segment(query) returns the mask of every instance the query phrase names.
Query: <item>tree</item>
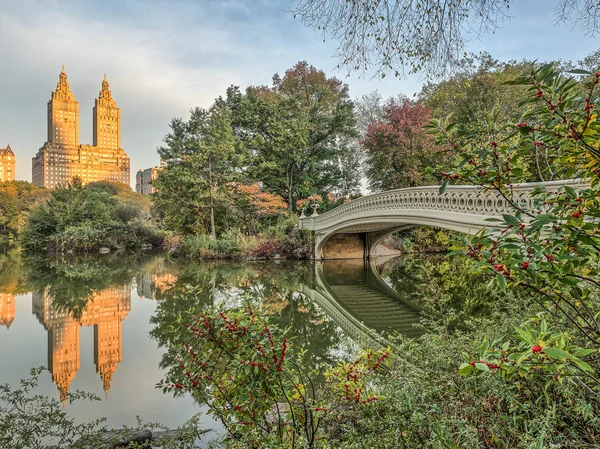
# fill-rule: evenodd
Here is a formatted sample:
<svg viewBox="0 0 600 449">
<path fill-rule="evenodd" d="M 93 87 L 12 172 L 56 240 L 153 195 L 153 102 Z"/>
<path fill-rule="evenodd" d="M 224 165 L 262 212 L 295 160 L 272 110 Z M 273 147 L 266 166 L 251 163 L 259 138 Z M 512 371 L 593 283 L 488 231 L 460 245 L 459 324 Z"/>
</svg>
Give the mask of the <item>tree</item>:
<svg viewBox="0 0 600 449">
<path fill-rule="evenodd" d="M 231 190 L 231 198 L 232 206 L 241 216 L 241 226 L 248 234 L 252 234 L 256 233 L 259 219 L 267 217 L 274 217 L 287 215 L 287 205 L 281 196 L 262 191 L 258 183 L 249 184 L 241 184 L 233 182 L 229 186 Z"/>
<path fill-rule="evenodd" d="M 271 87 L 263 86 L 249 87 L 243 95 L 237 88 L 229 88 L 226 102 L 233 115 L 234 132 L 250 155 L 248 170 L 250 178 L 261 181 L 265 191 L 283 196 L 291 211 L 297 199 L 317 191 L 326 192 L 341 189 L 356 193 L 359 183 L 358 170 L 352 170 L 359 162 L 352 154 L 347 138 L 355 137 L 353 107 L 348 94 L 348 86 L 335 78 L 327 78 L 326 74 L 305 62 L 299 62 L 282 77 L 276 74 Z"/>
<path fill-rule="evenodd" d="M 239 162 L 235 150 L 235 141 L 232 130 L 230 112 L 221 104 L 215 104 L 209 110 L 197 108 L 190 110 L 190 119 L 186 122 L 179 118 L 172 119 L 170 132 L 164 139 L 166 146 L 158 149 L 159 154 L 163 160 L 167 161 L 167 165 L 160 173 L 156 182 L 155 205 L 164 222 L 175 231 L 192 233 L 201 232 L 209 232 L 212 239 L 216 238 L 215 209 L 227 194 L 226 184 L 234 179 Z"/>
<path fill-rule="evenodd" d="M 344 67 L 349 71 L 365 72 L 370 68 L 383 77 L 389 71 L 397 76 L 424 71 L 429 76 L 435 77 L 444 75 L 456 66 L 464 54 L 465 41 L 496 31 L 499 21 L 507 18 L 511 0 L 471 0 L 463 1 L 429 0 L 420 1 L 404 0 L 299 0 L 294 12 L 306 25 L 321 30 L 324 38 L 330 37 L 339 42 L 336 56 L 340 59 L 339 67 Z M 592 36 L 600 30 L 600 3 L 595 0 L 558 0 L 554 21 L 579 27 Z"/>
<path fill-rule="evenodd" d="M 368 166 L 367 172 L 371 189 L 375 191 L 381 191 L 405 187 L 410 187 L 430 182 L 433 178 L 425 172 L 426 168 L 434 163 L 433 156 L 440 150 L 434 146 L 433 140 L 423 127 L 429 120 L 429 110 L 420 104 L 404 99 L 399 105 L 392 104 L 386 107 L 381 120 L 372 122 L 368 129 L 362 142 L 367 152 Z"/>
<path fill-rule="evenodd" d="M 0 240 L 6 238 L 17 237 L 22 230 L 28 213 L 33 207 L 49 197 L 49 191 L 38 187 L 26 181 L 9 181 L 5 182 L 0 182 Z"/>
<path fill-rule="evenodd" d="M 467 239 L 466 251 L 482 272 L 488 274 L 502 291 L 509 287 L 522 287 L 544 311 L 522 325 L 514 336 L 509 336 L 505 342 L 497 341 L 488 349 L 488 342 L 482 343 L 481 363 L 465 361 L 460 373 L 466 375 L 480 371 L 492 371 L 501 373 L 519 388 L 541 375 L 547 389 L 553 382 L 572 382 L 582 387 L 591 400 L 597 401 L 600 384 L 596 354 L 600 347 L 599 302 L 600 230 L 598 222 L 600 215 L 600 122 L 598 115 L 600 72 L 575 71 L 581 79 L 566 76 L 547 65 L 529 71 L 512 82 L 527 89 L 526 100 L 534 107 L 516 123 L 506 124 L 517 137 L 505 141 L 487 140 L 464 141 L 460 157 L 464 162 L 458 172 L 447 177 L 497 191 L 513 209 L 487 231 Z M 556 171 L 579 180 L 579 185 L 540 186 L 532 192 L 533 201 L 526 203 L 514 196 L 512 186 L 526 179 L 518 161 L 529 156 L 536 148 L 547 148 Z M 437 129 L 442 142 L 452 138 L 460 129 L 433 121 L 431 127 Z M 491 136 L 485 127 L 481 134 Z"/>
<path fill-rule="evenodd" d="M 28 215 L 22 238 L 22 245 L 27 251 L 80 252 L 96 251 L 101 247 L 115 248 L 130 247 L 138 247 L 144 244 L 160 244 L 163 236 L 146 220 L 142 218 L 142 210 L 132 205 L 121 202 L 118 196 L 111 194 L 112 190 L 94 183 L 83 186 L 80 179 L 76 177 L 72 183 L 53 190 L 49 199 L 45 203 L 35 206 Z"/>
</svg>

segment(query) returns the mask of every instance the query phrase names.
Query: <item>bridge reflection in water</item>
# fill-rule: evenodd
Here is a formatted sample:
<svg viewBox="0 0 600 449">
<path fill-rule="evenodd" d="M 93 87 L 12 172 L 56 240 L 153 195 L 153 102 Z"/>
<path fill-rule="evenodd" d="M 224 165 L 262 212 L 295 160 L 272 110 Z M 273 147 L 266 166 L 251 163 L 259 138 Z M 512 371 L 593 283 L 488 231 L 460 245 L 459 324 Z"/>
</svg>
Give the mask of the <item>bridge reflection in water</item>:
<svg viewBox="0 0 600 449">
<path fill-rule="evenodd" d="M 161 374 L 158 367 L 149 362 L 142 368 L 131 363 L 132 350 L 148 353 L 151 361 L 162 331 L 168 327 L 179 313 L 193 305 L 225 307 L 240 307 L 247 295 L 259 301 L 262 312 L 280 327 L 290 327 L 292 332 L 318 360 L 324 360 L 342 341 L 338 326 L 352 340 L 371 347 L 388 344 L 386 336 L 393 332 L 399 332 L 409 337 L 419 336 L 423 331 L 414 325 L 419 322 L 419 310 L 411 301 L 415 295 L 403 287 L 400 292 L 392 291 L 381 278 L 374 261 L 352 260 L 334 260 L 312 263 L 303 262 L 261 263 L 169 263 L 162 256 L 150 257 L 139 263 L 102 259 L 70 264 L 45 262 L 22 264 L 19 253 L 0 256 L 0 332 L 4 332 L 0 339 L 22 340 L 22 345 L 0 346 L 0 354 L 5 360 L 21 356 L 19 351 L 32 352 L 30 346 L 42 343 L 41 334 L 29 335 L 31 329 L 37 328 L 22 314 L 17 315 L 17 296 L 31 300 L 32 319 L 39 322 L 46 331 L 46 363 L 64 404 L 73 382 L 89 356 L 90 347 L 81 344 L 82 328 L 93 327 L 93 358 L 95 374 L 85 368 L 82 381 L 94 387 L 99 380 L 106 395 L 112 387 L 122 392 L 129 388 L 128 380 L 138 375 L 141 370 L 158 378 Z M 154 332 L 152 343 L 127 341 L 126 327 L 130 336 Z M 132 294 L 157 301 L 148 307 L 132 302 Z M 138 320 L 144 310 L 152 316 L 153 322 Z M 198 287 L 199 297 L 189 294 L 189 286 Z M 394 258 L 388 264 L 402 264 L 404 259 Z M 124 404 L 112 394 L 113 404 Z M 17 370 L 18 366 L 7 365 L 7 369 Z M 82 280 L 71 274 L 82 273 Z M 310 301 L 319 307 L 307 307 Z M 35 364 L 45 363 L 40 359 Z"/>
<path fill-rule="evenodd" d="M 300 292 L 322 308 L 330 318 L 334 320 L 343 331 L 356 341 L 363 341 L 385 343 L 387 335 L 397 332 L 408 337 L 417 337 L 423 334 L 424 330 L 414 325 L 420 322 L 419 308 L 409 300 L 410 292 L 395 292 L 379 277 L 374 261 L 368 262 L 361 260 L 328 260 L 315 263 L 315 276 L 310 283 L 304 282 L 298 287 Z"/>
</svg>

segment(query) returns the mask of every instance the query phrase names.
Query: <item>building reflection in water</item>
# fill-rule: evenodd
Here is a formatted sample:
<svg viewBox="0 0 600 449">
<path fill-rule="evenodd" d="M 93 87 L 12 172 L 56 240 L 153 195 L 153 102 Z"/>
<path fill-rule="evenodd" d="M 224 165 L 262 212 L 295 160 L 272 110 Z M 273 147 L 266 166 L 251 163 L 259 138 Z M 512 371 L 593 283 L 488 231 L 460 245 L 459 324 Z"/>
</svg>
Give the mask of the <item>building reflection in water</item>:
<svg viewBox="0 0 600 449">
<path fill-rule="evenodd" d="M 163 274 L 143 274 L 136 277 L 136 293 L 140 299 L 144 298 L 154 300 L 157 298 L 157 292 L 163 293 L 171 288 L 177 282 L 178 277 L 172 274 L 167 273 Z"/>
<path fill-rule="evenodd" d="M 96 370 L 102 380 L 104 391 L 108 394 L 113 375 L 122 359 L 122 323 L 131 309 L 131 287 L 127 284 L 120 286 L 114 286 L 96 293 L 92 294 L 79 319 L 73 317 L 71 311 L 66 308 L 56 306 L 47 288 L 42 294 L 33 293 L 32 306 L 35 315 L 48 332 L 48 368 L 52 375 L 53 382 L 57 384 L 61 400 L 65 404 L 70 387 L 80 367 L 80 327 L 94 326 L 94 359 Z"/>
<path fill-rule="evenodd" d="M 9 329 L 15 317 L 15 298 L 14 294 L 8 293 L 0 293 L 0 326 L 5 326 Z"/>
</svg>

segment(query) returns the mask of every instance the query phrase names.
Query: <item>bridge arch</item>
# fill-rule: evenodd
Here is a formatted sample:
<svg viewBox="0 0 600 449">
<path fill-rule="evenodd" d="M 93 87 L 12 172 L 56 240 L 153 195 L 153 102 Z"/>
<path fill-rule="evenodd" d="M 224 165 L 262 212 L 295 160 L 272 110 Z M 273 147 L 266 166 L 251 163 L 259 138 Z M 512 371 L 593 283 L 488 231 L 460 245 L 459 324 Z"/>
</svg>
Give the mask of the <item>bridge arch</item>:
<svg viewBox="0 0 600 449">
<path fill-rule="evenodd" d="M 386 235 L 397 230 L 419 226 L 430 226 L 463 233 L 476 232 L 490 225 L 489 218 L 502 218 L 502 214 L 514 212 L 511 201 L 529 208 L 533 206 L 532 191 L 538 187 L 556 189 L 566 184 L 576 187 L 581 186 L 580 180 L 570 180 L 541 183 L 518 184 L 511 187 L 509 200 L 499 192 L 472 186 L 449 186 L 444 193 L 439 193 L 439 186 L 432 186 L 402 189 L 379 193 L 363 197 L 340 206 L 324 214 L 301 218 L 299 224 L 301 228 L 315 231 L 314 258 L 321 259 L 369 258 L 376 243 Z"/>
</svg>

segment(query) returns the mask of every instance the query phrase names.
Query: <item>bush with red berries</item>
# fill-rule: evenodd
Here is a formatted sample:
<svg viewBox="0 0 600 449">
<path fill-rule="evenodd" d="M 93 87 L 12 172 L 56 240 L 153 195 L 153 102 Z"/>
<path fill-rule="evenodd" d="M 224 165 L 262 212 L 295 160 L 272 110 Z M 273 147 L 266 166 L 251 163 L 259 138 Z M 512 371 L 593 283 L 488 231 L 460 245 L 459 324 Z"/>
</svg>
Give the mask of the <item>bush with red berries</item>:
<svg viewBox="0 0 600 449">
<path fill-rule="evenodd" d="M 465 239 L 466 252 L 481 272 L 491 277 L 499 289 L 522 288 L 543 311 L 539 316 L 524 324 L 501 345 L 503 354 L 495 343 L 489 354 L 487 349 L 480 357 L 483 361 L 472 365 L 467 360 L 461 368 L 462 375 L 489 370 L 489 362 L 497 365 L 496 372 L 508 377 L 514 376 L 527 377 L 533 371 L 558 382 L 568 381 L 581 385 L 592 395 L 600 395 L 600 367 L 597 361 L 600 350 L 600 152 L 600 127 L 599 108 L 600 74 L 579 70 L 563 75 L 547 64 L 521 76 L 512 83 L 527 86 L 529 95 L 522 103 L 531 107 L 517 124 L 497 124 L 491 116 L 481 134 L 489 136 L 486 144 L 471 140 L 452 127 L 437 121 L 430 122 L 430 128 L 446 146 L 450 141 L 461 148 L 461 160 L 455 174 L 446 174 L 441 190 L 453 179 L 499 193 L 513 210 L 501 219 L 491 221 L 488 230 Z M 559 182 L 548 188 L 542 185 L 534 189 L 532 202 L 523 201 L 515 192 L 513 185 L 536 180 L 522 168 L 532 157 L 536 158 L 543 154 L 548 166 L 538 166 L 537 180 L 576 179 L 569 184 Z M 497 141 L 495 135 L 507 135 Z"/>
<path fill-rule="evenodd" d="M 317 447 L 323 437 L 323 423 L 358 407 L 367 407 L 379 399 L 373 384 L 369 380 L 372 375 L 386 366 L 390 353 L 389 349 L 363 352 L 353 361 L 325 370 L 325 382 L 316 382 L 319 373 L 307 369 L 301 361 L 302 355 L 295 352 L 292 342 L 286 338 L 282 331 L 248 306 L 239 310 L 220 311 L 212 310 L 191 310 L 181 316 L 171 329 L 174 344 L 170 347 L 167 359 L 172 361 L 169 374 L 159 385 L 164 391 L 189 394 L 208 406 L 211 414 L 223 423 L 226 430 L 225 441 L 229 447 Z"/>
</svg>

